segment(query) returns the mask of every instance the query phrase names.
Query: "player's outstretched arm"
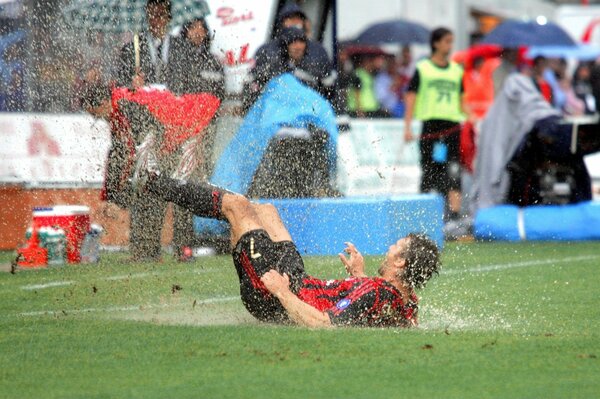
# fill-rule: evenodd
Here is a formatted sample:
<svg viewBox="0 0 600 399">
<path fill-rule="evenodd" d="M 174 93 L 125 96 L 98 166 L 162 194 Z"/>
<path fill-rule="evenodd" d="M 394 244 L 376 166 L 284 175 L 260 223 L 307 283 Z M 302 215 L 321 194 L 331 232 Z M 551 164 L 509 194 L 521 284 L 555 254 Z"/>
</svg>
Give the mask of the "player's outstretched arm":
<svg viewBox="0 0 600 399">
<path fill-rule="evenodd" d="M 344 265 L 347 271 L 351 276 L 356 277 L 367 277 L 364 270 L 364 260 L 362 255 L 357 249 L 351 242 L 346 242 L 346 247 L 343 251 L 349 255 L 349 259 L 342 253 L 339 254 L 340 259 Z"/>
<path fill-rule="evenodd" d="M 283 275 L 275 270 L 271 270 L 262 276 L 261 280 L 272 295 L 273 294 L 279 300 L 288 313 L 291 319 L 299 325 L 312 328 L 333 327 L 330 319 L 327 313 L 322 312 L 301 300 L 290 290 L 289 283 L 289 277 L 285 274 Z"/>
</svg>

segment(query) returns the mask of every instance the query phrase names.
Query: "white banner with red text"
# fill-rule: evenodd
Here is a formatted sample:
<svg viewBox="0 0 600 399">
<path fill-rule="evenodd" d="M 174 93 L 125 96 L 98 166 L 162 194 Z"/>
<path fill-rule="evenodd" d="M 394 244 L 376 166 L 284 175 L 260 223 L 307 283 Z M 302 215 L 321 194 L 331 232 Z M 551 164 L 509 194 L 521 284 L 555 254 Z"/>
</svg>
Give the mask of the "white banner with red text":
<svg viewBox="0 0 600 399">
<path fill-rule="evenodd" d="M 110 135 L 108 125 L 103 121 L 94 119 L 85 115 L 30 114 L 24 113 L 0 113 L 0 183 L 22 183 L 27 186 L 39 186 L 100 187 L 104 177 L 104 166 L 110 143 Z"/>
</svg>

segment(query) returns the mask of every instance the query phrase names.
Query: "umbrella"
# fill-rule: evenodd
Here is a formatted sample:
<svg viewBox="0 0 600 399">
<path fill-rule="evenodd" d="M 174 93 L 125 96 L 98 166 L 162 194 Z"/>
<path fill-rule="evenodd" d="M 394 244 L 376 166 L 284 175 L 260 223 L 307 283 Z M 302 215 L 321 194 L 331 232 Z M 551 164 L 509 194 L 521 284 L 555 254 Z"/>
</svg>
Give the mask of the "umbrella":
<svg viewBox="0 0 600 399">
<path fill-rule="evenodd" d="M 356 44 L 365 45 L 371 45 L 394 44 L 407 45 L 413 43 L 429 43 L 430 34 L 427 28 L 419 24 L 405 20 L 397 19 L 371 25 L 358 35 L 355 41 Z"/>
<path fill-rule="evenodd" d="M 589 61 L 597 59 L 600 55 L 600 48 L 592 45 L 579 45 L 575 46 L 533 46 L 528 49 L 527 57 L 533 58 L 539 55 L 549 58 L 571 58 L 583 61 Z"/>
<path fill-rule="evenodd" d="M 138 32 L 144 30 L 146 23 L 145 9 L 147 0 L 75 0 L 63 10 L 63 15 L 68 24 L 75 28 L 85 29 L 113 33 L 134 32 L 135 63 L 139 68 L 139 45 Z M 171 26 L 178 26 L 198 18 L 202 18 L 210 13 L 208 6 L 204 0 L 171 0 Z"/>
<path fill-rule="evenodd" d="M 483 38 L 480 43 L 485 44 L 495 44 L 507 48 L 513 48 L 535 46 L 576 46 L 575 41 L 560 27 L 556 24 L 551 22 L 540 24 L 534 21 L 528 21 L 528 22 L 512 20 L 507 20 L 499 25 Z"/>
<path fill-rule="evenodd" d="M 63 15 L 68 24 L 75 28 L 93 30 L 111 33 L 136 32 L 142 31 L 146 25 L 146 19 L 145 12 L 146 0 L 75 0 L 63 10 Z M 171 26 L 179 26 L 197 18 L 202 18 L 210 13 L 207 3 L 203 0 L 171 0 Z"/>
</svg>

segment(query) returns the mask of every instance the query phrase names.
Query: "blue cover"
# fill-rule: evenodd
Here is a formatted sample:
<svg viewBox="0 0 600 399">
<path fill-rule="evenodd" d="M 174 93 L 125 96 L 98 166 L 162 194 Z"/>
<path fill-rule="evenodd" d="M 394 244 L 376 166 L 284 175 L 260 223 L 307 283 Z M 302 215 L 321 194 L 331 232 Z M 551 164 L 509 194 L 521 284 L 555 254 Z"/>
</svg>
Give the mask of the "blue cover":
<svg viewBox="0 0 600 399">
<path fill-rule="evenodd" d="M 306 128 L 311 124 L 326 131 L 329 135 L 328 146 L 329 165 L 333 173 L 336 163 L 338 134 L 334 110 L 328 101 L 315 91 L 301 83 L 292 74 L 285 74 L 274 78 L 267 84 L 263 93 L 250 109 L 238 131 L 225 149 L 217 162 L 211 181 L 215 185 L 243 194 L 247 193 L 249 187 L 266 149 L 271 139 L 281 127 Z"/>
<path fill-rule="evenodd" d="M 516 241 L 523 240 L 554 240 L 558 241 L 595 240 L 600 239 L 600 202 L 595 201 L 561 206 L 533 206 L 521 208 L 511 205 L 504 205 L 483 209 L 477 213 L 474 224 L 475 237 L 479 239 Z M 521 228 L 519 228 L 519 218 L 521 218 Z"/>
<path fill-rule="evenodd" d="M 213 184 L 241 194 L 247 193 L 255 173 L 273 136 L 283 127 L 306 128 L 311 124 L 326 131 L 329 135 L 328 148 L 329 164 L 331 175 L 335 177 L 335 168 L 337 161 L 337 149 L 338 133 L 334 111 L 329 102 L 315 91 L 301 83 L 292 74 L 284 74 L 270 80 L 262 94 L 250 109 L 238 131 L 224 150 L 216 164 L 211 180 Z M 228 229 L 225 223 L 203 218 L 195 218 L 196 231 L 208 234 L 226 234 Z"/>
<path fill-rule="evenodd" d="M 443 245 L 443 200 L 441 196 L 432 194 L 419 195 L 386 197 L 303 199 L 291 199 L 263 200 L 275 205 L 299 250 L 302 254 L 315 255 L 335 255 L 341 252 L 346 241 L 352 241 L 364 255 L 383 255 L 392 243 L 411 232 L 420 232 L 429 235 L 441 249 Z M 203 227 L 197 223 L 203 220 L 196 217 L 196 228 Z"/>
</svg>

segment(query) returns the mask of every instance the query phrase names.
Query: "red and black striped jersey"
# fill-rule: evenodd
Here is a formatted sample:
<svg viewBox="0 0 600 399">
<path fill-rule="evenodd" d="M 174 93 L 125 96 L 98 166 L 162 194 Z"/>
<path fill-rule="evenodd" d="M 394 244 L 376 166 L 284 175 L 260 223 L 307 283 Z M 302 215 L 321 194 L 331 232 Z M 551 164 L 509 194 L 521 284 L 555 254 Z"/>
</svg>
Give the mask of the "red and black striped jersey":
<svg viewBox="0 0 600 399">
<path fill-rule="evenodd" d="M 414 292 L 407 304 L 403 301 L 400 291 L 380 277 L 350 278 L 342 280 L 323 280 L 308 276 L 303 279 L 303 283 L 298 293 L 298 297 L 303 301 L 328 314 L 333 324 L 342 325 L 381 327 L 397 326 L 405 327 L 417 324 L 418 300 Z"/>
</svg>

